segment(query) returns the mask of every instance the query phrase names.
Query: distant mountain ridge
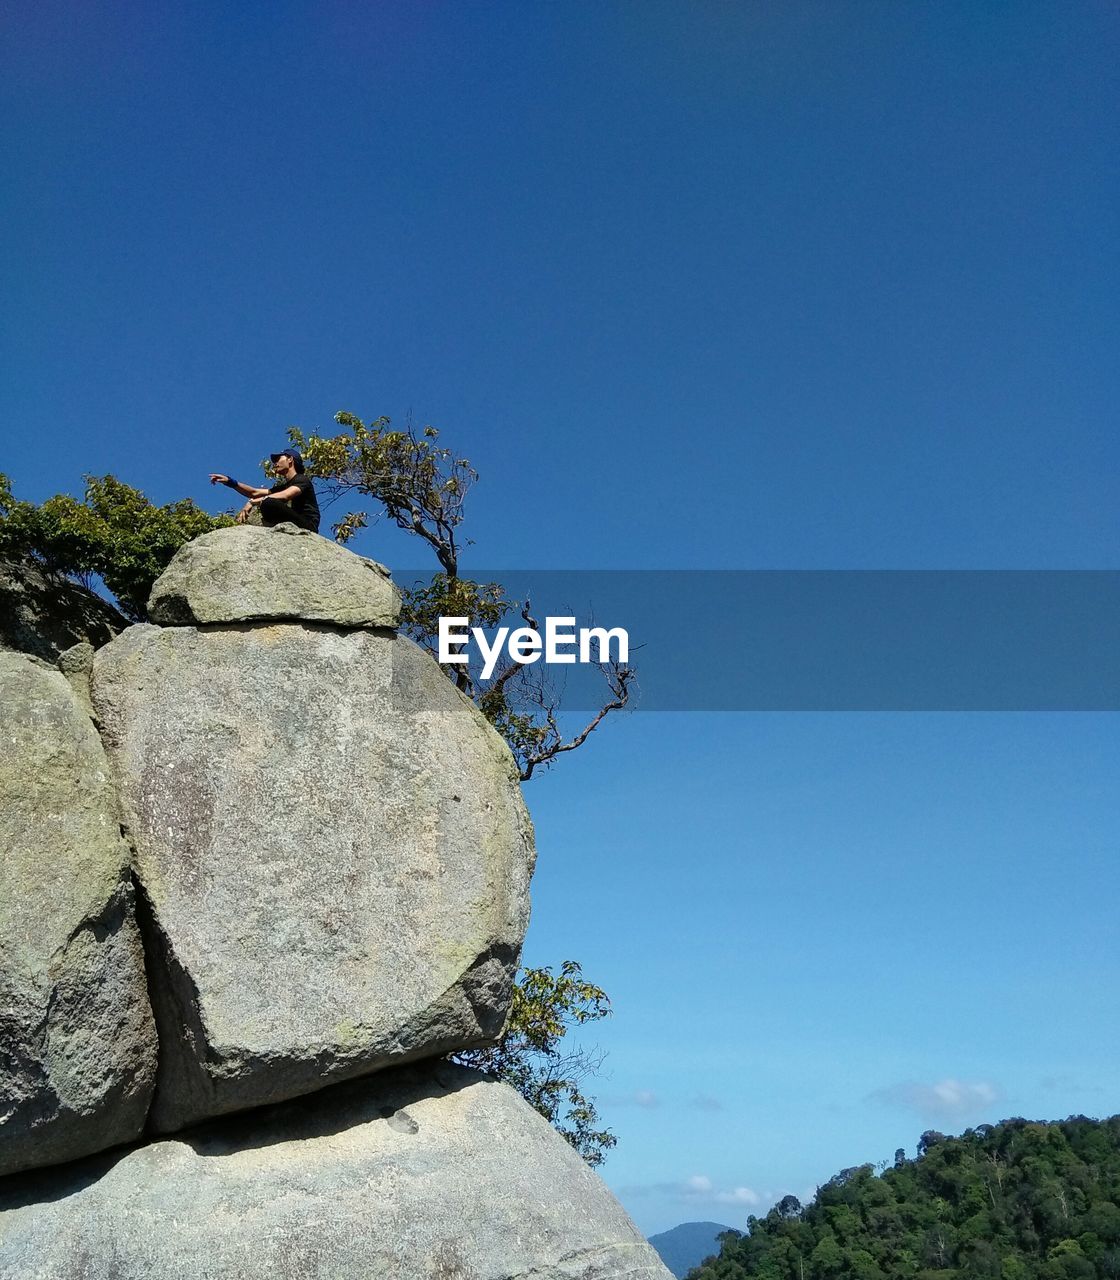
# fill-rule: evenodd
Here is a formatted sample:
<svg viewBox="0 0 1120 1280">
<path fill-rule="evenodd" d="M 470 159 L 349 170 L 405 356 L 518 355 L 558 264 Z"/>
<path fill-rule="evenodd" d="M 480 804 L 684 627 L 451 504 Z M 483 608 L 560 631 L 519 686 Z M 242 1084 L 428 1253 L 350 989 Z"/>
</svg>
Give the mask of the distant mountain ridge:
<svg viewBox="0 0 1120 1280">
<path fill-rule="evenodd" d="M 707 1258 L 719 1252 L 718 1236 L 732 1228 L 713 1222 L 687 1222 L 669 1230 L 650 1237 L 649 1241 L 677 1280 L 683 1280 L 689 1271 L 698 1266 Z"/>
</svg>

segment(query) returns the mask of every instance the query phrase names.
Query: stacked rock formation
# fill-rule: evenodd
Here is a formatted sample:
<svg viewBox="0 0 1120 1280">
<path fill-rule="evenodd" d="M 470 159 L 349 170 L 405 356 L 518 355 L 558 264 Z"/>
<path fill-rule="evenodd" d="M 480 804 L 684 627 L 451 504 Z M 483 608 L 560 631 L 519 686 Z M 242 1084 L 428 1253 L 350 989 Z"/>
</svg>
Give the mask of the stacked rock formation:
<svg viewBox="0 0 1120 1280">
<path fill-rule="evenodd" d="M 400 598 L 386 570 L 314 535 L 284 526 L 219 530 L 185 546 L 156 585 L 148 608 L 154 622 L 130 627 L 95 651 L 87 644 L 61 656 L 66 673 L 32 657 L 0 651 L 0 1248 L 0 1279 L 296 1277 L 613 1278 L 660 1280 L 668 1274 L 598 1178 L 511 1088 L 445 1061 L 448 1053 L 493 1042 L 505 1023 L 527 918 L 534 845 L 513 762 L 502 740 L 424 652 L 396 632 Z"/>
</svg>

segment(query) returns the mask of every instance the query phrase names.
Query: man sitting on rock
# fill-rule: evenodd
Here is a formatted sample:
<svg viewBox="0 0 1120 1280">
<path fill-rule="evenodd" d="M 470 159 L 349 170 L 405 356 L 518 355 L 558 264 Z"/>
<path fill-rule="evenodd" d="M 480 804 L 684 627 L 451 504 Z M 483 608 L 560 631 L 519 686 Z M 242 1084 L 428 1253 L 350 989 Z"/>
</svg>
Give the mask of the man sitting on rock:
<svg viewBox="0 0 1120 1280">
<path fill-rule="evenodd" d="M 320 522 L 320 513 L 312 480 L 306 475 L 303 461 L 298 450 L 290 448 L 270 455 L 277 480 L 270 489 L 256 487 L 221 473 L 210 473 L 211 484 L 221 483 L 248 497 L 249 501 L 239 518 L 242 522 L 253 505 L 259 508 L 263 524 L 270 527 L 283 522 L 293 523 L 301 528 L 317 533 Z"/>
</svg>

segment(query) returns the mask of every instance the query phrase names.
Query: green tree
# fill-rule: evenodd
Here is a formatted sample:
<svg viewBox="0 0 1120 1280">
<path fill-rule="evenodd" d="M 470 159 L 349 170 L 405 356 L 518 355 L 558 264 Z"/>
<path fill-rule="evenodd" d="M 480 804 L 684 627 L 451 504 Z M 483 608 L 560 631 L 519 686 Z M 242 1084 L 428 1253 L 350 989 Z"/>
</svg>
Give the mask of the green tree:
<svg viewBox="0 0 1120 1280">
<path fill-rule="evenodd" d="M 1120 1205 L 1106 1201 L 1098 1201 L 1088 1210 L 1084 1219 L 1086 1228 L 1107 1244 L 1120 1243 Z"/>
<path fill-rule="evenodd" d="M 158 507 L 150 502 L 144 494 L 111 476 L 86 476 L 83 500 L 57 494 L 38 506 L 14 498 L 8 477 L 0 474 L 0 556 L 33 559 L 50 572 L 75 578 L 88 586 L 98 576 L 114 596 L 122 612 L 132 621 L 146 618 L 146 603 L 153 584 L 182 545 L 200 534 L 233 522 L 228 516 L 211 517 L 187 498 Z"/>
<path fill-rule="evenodd" d="M 569 1030 L 610 1016 L 610 1000 L 601 989 L 585 979 L 577 961 L 564 961 L 557 975 L 548 967 L 522 970 L 514 990 L 510 1016 L 504 1034 L 496 1045 L 455 1055 L 455 1061 L 493 1074 L 513 1086 L 593 1166 L 601 1163 L 607 1151 L 616 1144 L 616 1136 L 601 1127 L 595 1103 L 582 1092 L 583 1081 L 597 1070 L 601 1059 L 596 1053 L 564 1043 Z"/>
<path fill-rule="evenodd" d="M 778 1274 L 801 1280 L 792 1269 L 790 1245 L 795 1243 L 797 1265 L 805 1258 L 813 1280 L 1116 1280 L 1120 1275 L 1120 1250 L 1115 1243 L 1120 1226 L 1120 1116 L 1102 1122 L 1075 1117 L 1063 1122 L 1043 1124 L 1014 1119 L 952 1137 L 931 1131 L 921 1136 L 917 1160 L 896 1159 L 893 1167 L 863 1165 L 844 1170 L 819 1189 L 815 1200 L 791 1217 L 792 1206 L 777 1205 L 763 1219 L 751 1218 L 748 1238 L 724 1244 L 719 1258 L 694 1270 L 691 1280 L 757 1280 Z"/>
<path fill-rule="evenodd" d="M 847 1273 L 855 1280 L 885 1280 L 884 1272 L 870 1252 L 865 1249 L 859 1248 L 851 1251 L 847 1260 Z"/>
<path fill-rule="evenodd" d="M 830 1277 L 838 1274 L 844 1264 L 844 1254 L 833 1235 L 829 1234 L 823 1236 L 813 1249 L 810 1258 L 813 1275 L 817 1277 Z"/>
</svg>

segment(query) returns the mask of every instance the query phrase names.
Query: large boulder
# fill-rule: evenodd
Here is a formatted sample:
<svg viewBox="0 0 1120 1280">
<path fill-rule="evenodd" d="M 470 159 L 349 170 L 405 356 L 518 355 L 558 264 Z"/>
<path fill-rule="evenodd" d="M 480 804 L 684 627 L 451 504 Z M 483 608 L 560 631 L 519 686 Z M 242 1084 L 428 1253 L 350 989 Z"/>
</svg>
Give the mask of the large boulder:
<svg viewBox="0 0 1120 1280">
<path fill-rule="evenodd" d="M 96 654 L 92 692 L 135 846 L 160 1043 L 160 1069 L 151 1121 L 157 1132 L 170 1131 L 213 1115 L 289 1098 L 390 1064 L 492 1042 L 504 1025 L 528 914 L 533 837 L 513 761 L 504 742 L 426 653 L 407 640 L 379 630 L 328 627 L 320 623 L 214 628 L 135 626 Z M 264 531 L 279 546 L 298 547 L 304 540 Z"/>
<path fill-rule="evenodd" d="M 335 543 L 287 522 L 274 527 L 236 526 L 215 530 L 183 545 L 153 587 L 147 607 L 152 621 L 166 625 L 231 623 L 247 621 L 297 619 L 351 627 L 397 627 L 401 599 L 384 566 L 351 553 Z"/>
<path fill-rule="evenodd" d="M 91 1275 L 118 1280 L 230 1280 L 267 1275 L 277 1280 L 353 1280 L 357 1277 L 437 1280 L 669 1280 L 669 1273 L 594 1172 L 511 1088 L 459 1068 L 445 1065 L 402 1071 L 334 1089 L 312 1099 L 198 1129 L 182 1140 L 163 1140 L 113 1160 L 90 1161 L 0 1190 L 0 1279 L 84 1280 Z"/>
<path fill-rule="evenodd" d="M 105 643 L 127 626 L 127 621 L 113 606 L 82 586 L 29 561 L 0 558 L 0 648 L 23 652 L 53 663 L 66 650 L 82 642 L 90 642 L 95 648 Z"/>
<path fill-rule="evenodd" d="M 0 1098 L 0 1174 L 65 1160 L 137 1138 L 143 1128 L 155 1078 L 156 1037 L 147 995 L 143 954 L 135 919 L 127 844 L 123 841 L 106 758 L 93 725 L 62 674 L 24 655 L 0 651 Z"/>
</svg>

